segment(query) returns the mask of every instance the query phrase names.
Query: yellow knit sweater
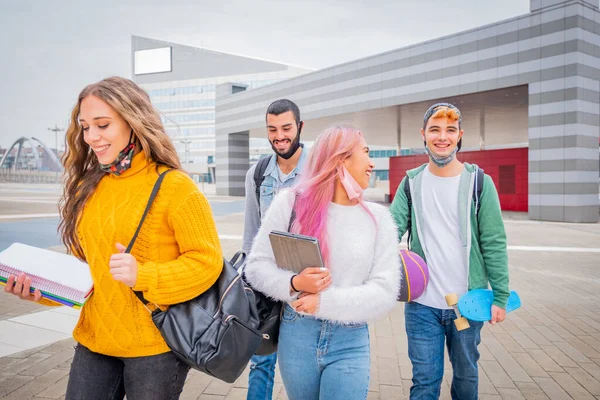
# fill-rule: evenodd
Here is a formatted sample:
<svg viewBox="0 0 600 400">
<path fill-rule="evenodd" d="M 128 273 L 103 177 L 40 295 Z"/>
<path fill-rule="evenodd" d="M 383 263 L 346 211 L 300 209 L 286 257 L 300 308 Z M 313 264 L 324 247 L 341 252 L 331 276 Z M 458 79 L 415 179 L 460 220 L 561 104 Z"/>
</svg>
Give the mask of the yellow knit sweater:
<svg viewBox="0 0 600 400">
<path fill-rule="evenodd" d="M 133 357 L 155 355 L 170 351 L 151 319 L 150 314 L 128 286 L 114 279 L 110 273 L 109 260 L 112 254 L 117 253 L 116 243 L 128 245 L 133 236 L 158 176 L 155 164 L 147 162 L 143 151 L 132 159 L 132 167 L 120 176 L 110 174 L 104 177 L 86 204 L 78 226 L 78 235 L 93 277 L 94 292 L 82 309 L 79 321 L 74 331 L 74 339 L 94 352 L 117 357 Z M 191 179 L 180 171 L 171 171 L 165 178 L 131 252 L 138 262 L 137 280 L 134 289 L 143 292 L 146 299 L 160 306 L 180 303 L 195 297 L 209 288 L 216 280 L 222 269 L 222 252 L 210 205 Z"/>
</svg>

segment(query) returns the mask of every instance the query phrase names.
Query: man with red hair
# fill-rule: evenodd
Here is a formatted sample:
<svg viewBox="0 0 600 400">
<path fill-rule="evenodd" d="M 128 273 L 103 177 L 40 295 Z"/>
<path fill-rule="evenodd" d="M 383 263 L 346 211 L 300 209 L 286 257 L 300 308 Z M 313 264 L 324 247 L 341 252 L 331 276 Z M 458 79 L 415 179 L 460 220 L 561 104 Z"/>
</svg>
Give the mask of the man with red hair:
<svg viewBox="0 0 600 400">
<path fill-rule="evenodd" d="M 439 103 L 430 107 L 425 114 L 421 133 L 430 162 L 409 171 L 398 188 L 390 210 L 398 226 L 399 239 L 409 230 L 409 247 L 427 262 L 430 278 L 427 288 L 419 298 L 405 305 L 405 324 L 408 340 L 408 350 L 413 368 L 413 385 L 410 390 L 410 399 L 439 399 L 444 367 L 444 341 L 447 347 L 453 370 L 451 393 L 453 399 L 478 399 L 478 368 L 480 333 L 483 322 L 470 321 L 469 329 L 458 331 L 453 322 L 456 316 L 445 300 L 446 294 L 455 293 L 460 296 L 472 289 L 485 288 L 490 284 L 494 295 L 490 323 L 494 324 L 503 321 L 509 292 L 509 279 L 506 236 L 497 192 L 492 179 L 475 165 L 460 162 L 455 156 L 461 147 L 463 134 L 461 111 L 450 103 Z"/>
</svg>

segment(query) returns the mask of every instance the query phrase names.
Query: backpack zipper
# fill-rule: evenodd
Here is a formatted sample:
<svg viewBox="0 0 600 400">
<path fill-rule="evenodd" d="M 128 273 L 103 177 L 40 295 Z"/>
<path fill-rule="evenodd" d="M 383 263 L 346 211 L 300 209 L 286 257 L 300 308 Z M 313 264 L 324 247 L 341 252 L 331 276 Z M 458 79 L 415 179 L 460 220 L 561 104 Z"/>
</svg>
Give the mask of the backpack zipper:
<svg viewBox="0 0 600 400">
<path fill-rule="evenodd" d="M 221 311 L 222 304 L 224 300 L 224 299 L 230 291 L 235 283 L 241 278 L 238 274 L 231 282 L 223 294 L 220 299 L 218 308 L 216 312 L 213 316 L 213 318 L 216 318 Z"/>
</svg>

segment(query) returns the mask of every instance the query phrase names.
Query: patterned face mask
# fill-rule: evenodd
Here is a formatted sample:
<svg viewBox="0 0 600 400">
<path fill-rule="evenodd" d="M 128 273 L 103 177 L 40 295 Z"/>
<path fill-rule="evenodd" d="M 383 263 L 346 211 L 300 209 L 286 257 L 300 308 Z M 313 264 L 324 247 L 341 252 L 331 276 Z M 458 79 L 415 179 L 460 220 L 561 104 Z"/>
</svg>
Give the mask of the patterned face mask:
<svg viewBox="0 0 600 400">
<path fill-rule="evenodd" d="M 132 142 L 133 136 L 133 130 L 130 137 L 130 142 L 119 154 L 116 159 L 112 163 L 108 164 L 100 164 L 100 169 L 105 172 L 115 174 L 113 175 L 119 176 L 131 167 L 131 162 L 134 156 L 135 150 L 135 142 Z"/>
</svg>

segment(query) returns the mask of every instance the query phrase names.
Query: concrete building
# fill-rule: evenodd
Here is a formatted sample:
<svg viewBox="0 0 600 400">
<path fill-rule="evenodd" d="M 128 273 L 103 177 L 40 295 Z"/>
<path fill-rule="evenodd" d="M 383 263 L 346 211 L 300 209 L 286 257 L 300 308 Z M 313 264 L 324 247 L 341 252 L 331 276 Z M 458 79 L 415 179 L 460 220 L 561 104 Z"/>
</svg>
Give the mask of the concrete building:
<svg viewBox="0 0 600 400">
<path fill-rule="evenodd" d="M 260 87 L 311 71 L 307 69 L 272 62 L 135 36 L 132 36 L 132 79 L 148 92 L 155 107 L 161 111 L 165 127 L 175 143 L 184 167 L 191 175 L 208 182 L 214 182 L 215 134 L 215 87 L 225 82 L 235 82 L 232 88 L 233 92 Z M 259 149 L 267 145 L 266 141 L 255 143 L 256 152 L 264 152 Z"/>
<path fill-rule="evenodd" d="M 285 96 L 297 102 L 301 108 L 306 122 L 305 139 L 313 140 L 324 127 L 336 121 L 352 121 L 362 128 L 370 145 L 396 146 L 401 151 L 423 148 L 420 132 L 424 110 L 433 102 L 447 100 L 456 103 L 464 114 L 464 150 L 481 150 L 527 146 L 527 209 L 531 219 L 578 222 L 597 222 L 599 213 L 600 41 L 600 15 L 598 0 L 531 0 L 528 14 L 489 25 L 314 72 L 265 87 L 235 93 L 235 85 L 225 83 L 217 88 L 216 124 L 217 138 L 217 193 L 232 195 L 244 195 L 244 175 L 248 167 L 248 139 L 262 136 L 263 112 L 271 100 Z M 392 181 L 390 193 L 396 192 Z"/>
</svg>

